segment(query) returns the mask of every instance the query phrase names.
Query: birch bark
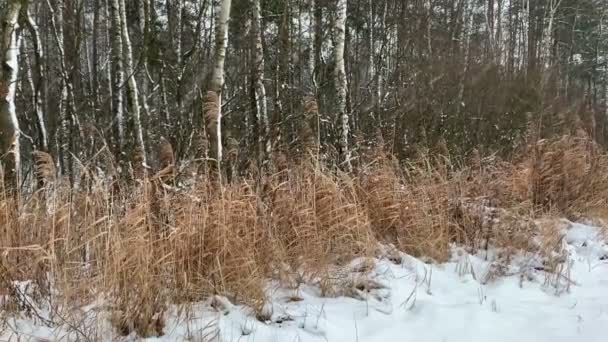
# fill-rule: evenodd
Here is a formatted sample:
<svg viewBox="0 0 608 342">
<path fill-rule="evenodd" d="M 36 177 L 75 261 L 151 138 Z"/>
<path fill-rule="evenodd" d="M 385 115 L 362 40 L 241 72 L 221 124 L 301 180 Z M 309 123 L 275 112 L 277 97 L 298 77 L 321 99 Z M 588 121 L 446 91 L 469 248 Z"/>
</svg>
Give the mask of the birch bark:
<svg viewBox="0 0 608 342">
<path fill-rule="evenodd" d="M 214 62 L 210 86 L 210 90 L 217 94 L 217 110 L 214 127 L 212 132 L 208 132 L 210 137 L 210 156 L 214 159 L 218 166 L 218 171 L 222 160 L 222 133 L 221 129 L 222 109 L 222 89 L 224 85 L 224 69 L 227 45 L 228 45 L 228 28 L 231 6 L 231 0 L 222 0 L 220 4 L 219 16 L 216 25 L 216 42 Z"/>
<path fill-rule="evenodd" d="M 352 169 L 350 153 L 348 144 L 349 130 L 349 116 L 346 109 L 347 86 L 344 55 L 345 47 L 345 36 L 347 9 L 347 0 L 337 0 L 336 16 L 334 24 L 335 35 L 334 59 L 335 67 L 334 76 L 335 80 L 337 111 L 339 130 L 338 144 L 341 163 L 349 172 Z"/>
</svg>

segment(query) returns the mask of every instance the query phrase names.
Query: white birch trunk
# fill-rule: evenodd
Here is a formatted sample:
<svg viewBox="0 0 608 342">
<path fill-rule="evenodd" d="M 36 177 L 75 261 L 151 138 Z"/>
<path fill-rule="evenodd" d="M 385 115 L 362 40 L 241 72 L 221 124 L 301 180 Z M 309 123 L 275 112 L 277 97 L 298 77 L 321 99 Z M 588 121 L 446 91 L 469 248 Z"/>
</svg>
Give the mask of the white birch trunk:
<svg viewBox="0 0 608 342">
<path fill-rule="evenodd" d="M 310 73 L 310 80 L 312 87 L 310 88 L 314 88 L 316 83 L 315 80 L 315 70 L 316 66 L 315 53 L 315 46 L 314 48 L 316 38 L 315 21 L 314 13 L 316 6 L 316 0 L 309 0 L 310 9 L 309 16 L 309 20 L 308 27 L 310 40 L 309 41 L 309 45 L 308 66 Z"/>
<path fill-rule="evenodd" d="M 133 119 L 134 130 L 136 141 L 142 154 L 142 161 L 145 166 L 146 162 L 146 152 L 140 115 L 139 93 L 137 83 L 134 74 L 132 48 L 129 35 L 126 14 L 125 0 L 120 0 L 120 13 L 122 40 L 124 48 L 124 65 L 127 76 L 127 90 L 129 94 L 129 100 L 128 102 L 129 112 Z"/>
<path fill-rule="evenodd" d="M 346 110 L 346 105 L 347 87 L 345 65 L 344 57 L 345 49 L 345 34 L 347 10 L 347 0 L 337 0 L 336 16 L 334 24 L 335 36 L 335 48 L 334 52 L 335 72 L 334 76 L 335 80 L 337 111 L 339 130 L 338 145 L 342 164 L 349 172 L 352 168 L 350 154 L 348 146 L 349 126 L 349 116 Z"/>
<path fill-rule="evenodd" d="M 118 147 L 121 152 L 123 151 L 125 143 L 125 134 L 124 103 L 122 88 L 124 82 L 123 57 L 123 46 L 121 30 L 120 0 L 110 0 L 111 35 L 110 36 L 112 52 L 112 65 L 113 69 L 112 86 L 113 89 L 112 94 L 113 109 L 116 122 L 118 139 Z"/>
<path fill-rule="evenodd" d="M 2 164 L 4 175 L 4 188 L 17 193 L 20 183 L 20 166 L 21 162 L 19 138 L 20 138 L 20 130 L 16 112 L 15 101 L 16 85 L 18 80 L 19 62 L 20 40 L 18 20 L 22 2 L 21 0 L 10 0 L 6 5 L 2 22 L 2 39 L 0 48 L 2 52 L 2 65 L 0 69 L 0 163 Z"/>
<path fill-rule="evenodd" d="M 228 42 L 228 33 L 231 4 L 231 0 L 221 0 L 219 15 L 216 25 L 216 43 L 214 65 L 211 81 L 210 89 L 218 95 L 218 105 L 216 132 L 210 132 L 213 142 L 212 146 L 217 150 L 212 151 L 215 156 L 216 162 L 218 166 L 218 171 L 222 160 L 222 134 L 221 130 L 222 108 L 222 97 L 221 92 L 224 85 L 224 68 L 226 53 Z"/>
<path fill-rule="evenodd" d="M 59 0 L 56 2 L 57 6 L 51 14 L 51 19 L 57 47 L 58 47 L 62 78 L 61 81 L 61 94 L 59 110 L 60 125 L 59 132 L 59 146 L 61 162 L 60 161 L 61 169 L 64 173 L 70 173 L 71 169 L 70 167 L 69 144 L 69 126 L 67 110 L 68 112 L 68 80 L 69 78 L 66 71 L 64 46 L 63 15 L 63 0 Z M 51 8 L 50 3 L 48 8 Z"/>
</svg>

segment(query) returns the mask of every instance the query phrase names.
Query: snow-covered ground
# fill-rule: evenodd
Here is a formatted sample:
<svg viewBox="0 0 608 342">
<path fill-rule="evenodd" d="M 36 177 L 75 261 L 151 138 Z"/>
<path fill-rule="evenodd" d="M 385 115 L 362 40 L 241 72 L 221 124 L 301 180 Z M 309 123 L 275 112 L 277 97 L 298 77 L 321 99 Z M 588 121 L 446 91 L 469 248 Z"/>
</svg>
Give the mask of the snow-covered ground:
<svg viewBox="0 0 608 342">
<path fill-rule="evenodd" d="M 363 276 L 358 261 L 353 262 L 351 275 L 355 289 L 352 297 L 322 298 L 315 287 L 303 287 L 297 290 L 270 289 L 272 304 L 268 306 L 269 320 L 263 323 L 251 316 L 246 308 L 223 302 L 213 308 L 205 302 L 192 306 L 187 314 L 178 315 L 177 307 L 169 314 L 163 336 L 147 339 L 151 341 L 205 341 L 308 342 L 325 341 L 334 342 L 469 341 L 548 342 L 571 341 L 599 342 L 608 341 L 608 246 L 597 228 L 572 223 L 564 233 L 563 245 L 567 261 L 561 265 L 557 275 L 544 272 L 542 261 L 533 255 L 520 255 L 512 259 L 506 268 L 498 259 L 499 252 L 480 252 L 472 256 L 455 247 L 452 261 L 441 265 L 431 265 L 404 254 L 397 257 L 377 259 L 374 267 Z M 59 340 L 78 339 L 79 334 L 67 326 L 45 327 L 31 319 L 10 319 L 0 336 L 0 340 Z M 101 318 L 94 322 L 97 338 L 103 340 L 118 340 L 110 325 Z M 138 340 L 134 335 L 122 340 Z"/>
</svg>

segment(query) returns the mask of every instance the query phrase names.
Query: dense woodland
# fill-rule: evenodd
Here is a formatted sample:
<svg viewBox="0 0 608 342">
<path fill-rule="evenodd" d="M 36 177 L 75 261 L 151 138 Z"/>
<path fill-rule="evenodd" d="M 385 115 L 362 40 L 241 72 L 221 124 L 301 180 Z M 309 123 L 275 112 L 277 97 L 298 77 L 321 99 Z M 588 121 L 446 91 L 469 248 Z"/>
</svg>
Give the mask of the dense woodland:
<svg viewBox="0 0 608 342">
<path fill-rule="evenodd" d="M 118 0 L 0 0 L 2 23 L 2 106 L 0 114 L 0 138 L 6 184 L 32 184 L 35 150 L 51 154 L 59 174 L 77 186 L 84 165 L 106 176 L 136 178 L 153 169 L 162 168 L 162 146 L 169 144 L 182 169 L 201 171 L 204 164 L 230 177 L 259 169 L 272 170 L 279 159 L 310 155 L 346 170 L 358 167 L 368 145 L 380 143 L 402 161 L 419 149 L 446 146 L 453 155 L 466 155 L 475 149 L 508 154 L 531 129 L 544 138 L 562 127 L 583 127 L 598 143 L 605 143 L 608 90 L 608 3 L 598 0 Z"/>
</svg>

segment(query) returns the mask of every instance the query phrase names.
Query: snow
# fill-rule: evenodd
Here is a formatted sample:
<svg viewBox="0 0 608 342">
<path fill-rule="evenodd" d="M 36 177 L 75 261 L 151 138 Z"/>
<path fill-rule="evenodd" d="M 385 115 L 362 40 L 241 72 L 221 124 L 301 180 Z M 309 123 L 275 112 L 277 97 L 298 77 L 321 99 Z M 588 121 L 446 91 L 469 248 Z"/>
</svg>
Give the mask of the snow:
<svg viewBox="0 0 608 342">
<path fill-rule="evenodd" d="M 291 342 L 342 341 L 381 342 L 404 341 L 517 341 L 521 342 L 606 341 L 608 322 L 608 246 L 598 228 L 569 222 L 563 233 L 563 252 L 567 257 L 561 268 L 560 276 L 543 271 L 543 262 L 537 255 L 520 253 L 504 263 L 499 250 L 482 251 L 472 255 L 455 246 L 451 261 L 443 264 L 430 264 L 404 254 L 378 258 L 372 268 L 364 271 L 360 259 L 347 266 L 349 280 L 353 285 L 351 297 L 324 298 L 317 287 L 307 286 L 289 290 L 270 282 L 268 292 L 271 299 L 266 307 L 269 320 L 261 323 L 244 307 L 232 304 L 220 296 L 203 303 L 192 304 L 188 315 L 179 315 L 177 307 L 171 308 L 163 336 L 146 339 L 150 341 L 220 341 Z M 31 319 L 8 319 L 11 328 L 0 333 L 0 341 L 33 338 L 76 340 L 77 335 L 64 326 L 49 328 Z M 97 331 L 102 340 L 108 340 L 115 334 L 107 321 L 97 318 Z M 121 339 L 127 341 L 140 340 L 132 335 Z M 95 309 L 93 304 L 85 312 Z"/>
</svg>

